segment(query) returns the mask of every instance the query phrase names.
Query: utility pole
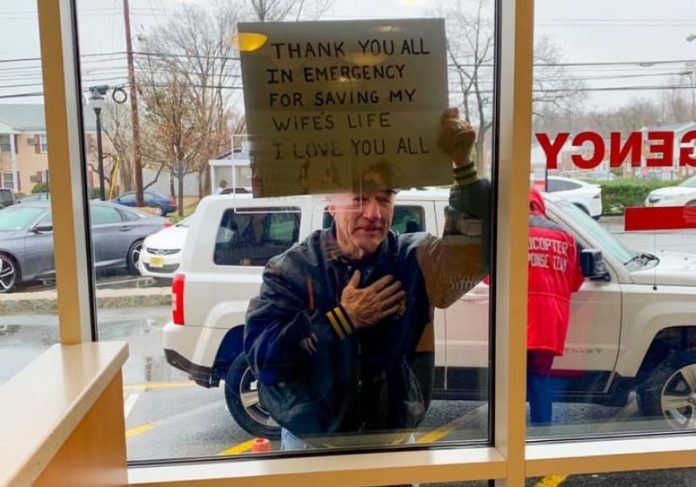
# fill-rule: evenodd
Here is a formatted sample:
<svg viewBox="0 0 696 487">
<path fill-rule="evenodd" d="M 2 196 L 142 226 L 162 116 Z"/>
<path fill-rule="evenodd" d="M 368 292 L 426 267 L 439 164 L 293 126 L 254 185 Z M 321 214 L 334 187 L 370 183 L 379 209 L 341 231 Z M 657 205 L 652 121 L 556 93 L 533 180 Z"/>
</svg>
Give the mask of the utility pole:
<svg viewBox="0 0 696 487">
<path fill-rule="evenodd" d="M 131 108 L 134 155 L 133 159 L 135 176 L 136 196 L 136 206 L 140 207 L 144 206 L 142 167 L 139 124 L 136 83 L 134 70 L 129 8 L 129 4 L 128 0 L 123 0 L 124 19 L 129 83 Z"/>
</svg>

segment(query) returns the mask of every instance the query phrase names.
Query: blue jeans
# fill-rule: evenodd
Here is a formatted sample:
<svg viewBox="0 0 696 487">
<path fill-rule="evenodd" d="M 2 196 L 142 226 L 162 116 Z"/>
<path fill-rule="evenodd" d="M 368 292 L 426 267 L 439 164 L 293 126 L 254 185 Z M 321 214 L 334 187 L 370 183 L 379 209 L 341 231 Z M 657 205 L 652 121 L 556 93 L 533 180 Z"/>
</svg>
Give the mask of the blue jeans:
<svg viewBox="0 0 696 487">
<path fill-rule="evenodd" d="M 547 425 L 551 423 L 552 417 L 552 392 L 551 388 L 552 382 L 551 377 L 545 374 L 529 372 L 527 375 L 527 395 L 530 406 L 530 421 L 532 425 Z"/>
<path fill-rule="evenodd" d="M 530 406 L 530 421 L 532 425 L 547 425 L 551 423 L 552 417 L 552 384 L 551 369 L 555 355 L 552 352 L 544 350 L 529 350 L 527 354 L 527 396 Z"/>
</svg>

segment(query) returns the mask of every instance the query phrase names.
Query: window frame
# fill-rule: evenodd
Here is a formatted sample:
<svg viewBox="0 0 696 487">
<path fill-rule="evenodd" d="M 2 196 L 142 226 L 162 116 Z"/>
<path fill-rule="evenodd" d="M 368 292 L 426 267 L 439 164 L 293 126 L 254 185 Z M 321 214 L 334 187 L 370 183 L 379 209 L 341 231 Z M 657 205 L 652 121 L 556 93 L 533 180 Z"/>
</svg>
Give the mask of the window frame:
<svg viewBox="0 0 696 487">
<path fill-rule="evenodd" d="M 0 153 L 11 153 L 12 151 L 12 144 L 11 137 L 13 137 L 13 134 L 0 134 Z M 4 137 L 7 137 L 7 142 L 3 142 Z"/>
<path fill-rule="evenodd" d="M 14 173 L 12 172 L 6 172 L 2 174 L 2 189 L 5 189 L 14 190 Z"/>
<path fill-rule="evenodd" d="M 48 138 L 47 134 L 38 134 L 39 138 L 38 146 L 39 146 L 40 153 L 48 153 Z"/>
</svg>

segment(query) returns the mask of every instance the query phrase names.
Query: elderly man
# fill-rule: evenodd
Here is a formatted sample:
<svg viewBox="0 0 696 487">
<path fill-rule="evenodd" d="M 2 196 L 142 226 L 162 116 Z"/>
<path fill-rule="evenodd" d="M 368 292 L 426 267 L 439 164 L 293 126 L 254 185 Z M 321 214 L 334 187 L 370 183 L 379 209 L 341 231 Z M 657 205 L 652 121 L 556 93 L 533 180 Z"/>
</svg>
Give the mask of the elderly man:
<svg viewBox="0 0 696 487">
<path fill-rule="evenodd" d="M 484 217 L 488 215 L 489 183 L 479 179 L 469 158 L 476 135 L 471 127 L 459 118 L 457 109 L 447 109 L 442 116 L 438 144 L 453 160 L 454 180 L 442 239 L 425 233 L 399 235 L 390 229 L 393 215 L 395 194 L 390 184 L 387 163 L 374 166 L 363 175 L 360 194 L 332 195 L 328 210 L 335 220 L 330 229 L 313 232 L 305 241 L 269 261 L 264 271 L 260 295 L 249 303 L 243 345 L 250 365 L 259 380 L 262 403 L 282 428 L 282 449 L 304 449 L 337 442 L 358 433 L 382 433 L 414 428 L 422 421 L 430 402 L 434 368 L 433 307 L 448 307 L 487 273 Z"/>
</svg>

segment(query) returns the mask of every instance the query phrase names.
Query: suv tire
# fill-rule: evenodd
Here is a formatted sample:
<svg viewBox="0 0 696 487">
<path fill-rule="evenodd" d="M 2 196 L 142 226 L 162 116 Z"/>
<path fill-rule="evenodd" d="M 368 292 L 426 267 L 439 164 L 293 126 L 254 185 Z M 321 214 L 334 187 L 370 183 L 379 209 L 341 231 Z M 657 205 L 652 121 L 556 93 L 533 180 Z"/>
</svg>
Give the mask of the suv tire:
<svg viewBox="0 0 696 487">
<path fill-rule="evenodd" d="M 644 415 L 651 416 L 663 416 L 671 426 L 677 429 L 696 429 L 696 349 L 688 349 L 664 360 L 654 371 L 638 391 L 639 406 Z"/>
<path fill-rule="evenodd" d="M 225 397 L 228 409 L 235 420 L 246 432 L 255 437 L 262 437 L 270 439 L 280 439 L 280 426 L 273 420 L 260 402 L 258 386 L 258 381 L 249 367 L 244 353 L 240 353 L 229 368 L 225 379 Z"/>
</svg>

